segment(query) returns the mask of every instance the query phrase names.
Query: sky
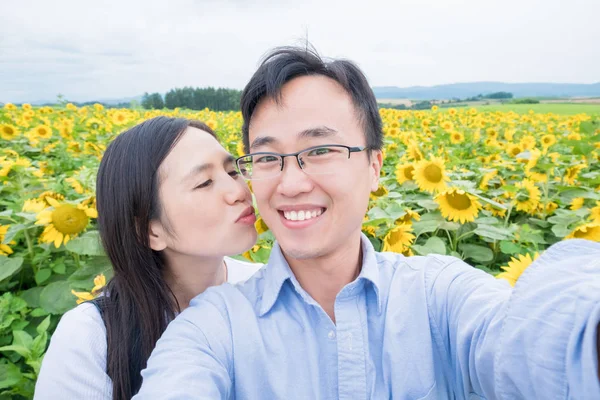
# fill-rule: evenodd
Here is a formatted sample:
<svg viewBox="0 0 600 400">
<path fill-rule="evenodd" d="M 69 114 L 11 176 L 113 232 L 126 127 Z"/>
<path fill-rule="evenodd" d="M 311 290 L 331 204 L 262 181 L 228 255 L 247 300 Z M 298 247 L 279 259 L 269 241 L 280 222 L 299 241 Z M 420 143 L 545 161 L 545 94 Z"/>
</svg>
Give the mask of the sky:
<svg viewBox="0 0 600 400">
<path fill-rule="evenodd" d="M 588 83 L 600 82 L 600 0 L 371 0 L 354 1 L 302 0 L 171 0 L 129 0 L 92 2 L 64 0 L 42 1 L 4 1 L 0 13 L 0 102 L 18 102 L 52 101 L 60 94 L 70 101 L 88 101 L 139 96 L 145 92 L 165 92 L 175 87 L 226 87 L 242 89 L 269 49 L 283 45 L 304 45 L 306 37 L 323 57 L 352 59 L 363 69 L 372 86 L 410 86 L 482 81 Z"/>
</svg>

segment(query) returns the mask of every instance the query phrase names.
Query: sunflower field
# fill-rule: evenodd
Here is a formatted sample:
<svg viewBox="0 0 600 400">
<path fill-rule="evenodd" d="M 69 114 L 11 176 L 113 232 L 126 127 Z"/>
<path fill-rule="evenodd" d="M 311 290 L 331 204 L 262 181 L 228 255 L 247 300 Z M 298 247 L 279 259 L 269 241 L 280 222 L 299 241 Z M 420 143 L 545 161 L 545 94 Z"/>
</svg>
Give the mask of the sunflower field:
<svg viewBox="0 0 600 400">
<path fill-rule="evenodd" d="M 385 133 L 384 162 L 380 187 L 372 196 L 369 209 L 364 219 L 363 230 L 378 250 L 398 252 L 406 255 L 447 254 L 461 258 L 475 267 L 515 283 L 521 273 L 542 251 L 555 242 L 570 238 L 600 239 L 600 117 L 583 114 L 571 115 L 501 112 L 481 112 L 476 109 L 438 109 L 434 106 L 430 111 L 381 110 Z M 111 268 L 98 240 L 94 191 L 96 171 L 107 144 L 120 132 L 146 119 L 161 115 L 200 119 L 215 129 L 223 144 L 234 156 L 244 153 L 240 135 L 242 120 L 239 112 L 226 112 L 174 110 L 151 111 L 124 109 L 107 109 L 99 104 L 79 108 L 71 104 L 59 108 L 6 105 L 0 111 L 0 366 L 0 397 L 31 398 L 39 368 L 51 334 L 62 314 L 80 302 L 93 298 L 111 277 Z M 267 261 L 274 237 L 260 218 L 255 225 L 260 233 L 257 245 L 241 256 L 260 263 Z"/>
</svg>

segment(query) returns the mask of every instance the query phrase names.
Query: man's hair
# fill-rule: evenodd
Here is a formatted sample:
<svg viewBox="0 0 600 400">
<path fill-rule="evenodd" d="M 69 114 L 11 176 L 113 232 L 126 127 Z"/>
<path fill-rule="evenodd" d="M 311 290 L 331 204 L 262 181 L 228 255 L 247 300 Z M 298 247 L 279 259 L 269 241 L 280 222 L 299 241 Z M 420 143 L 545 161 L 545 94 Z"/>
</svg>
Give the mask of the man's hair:
<svg viewBox="0 0 600 400">
<path fill-rule="evenodd" d="M 382 124 L 375 96 L 364 74 L 353 62 L 346 60 L 323 60 L 312 47 L 278 47 L 269 52 L 242 92 L 241 101 L 241 110 L 243 118 L 242 130 L 244 147 L 249 152 L 249 129 L 251 118 L 259 102 L 265 98 L 272 99 L 279 104 L 281 100 L 281 90 L 284 85 L 295 78 L 303 76 L 321 75 L 332 79 L 342 86 L 351 97 L 357 112 L 358 119 L 363 128 L 368 149 L 380 150 L 383 144 L 382 133 Z"/>
</svg>

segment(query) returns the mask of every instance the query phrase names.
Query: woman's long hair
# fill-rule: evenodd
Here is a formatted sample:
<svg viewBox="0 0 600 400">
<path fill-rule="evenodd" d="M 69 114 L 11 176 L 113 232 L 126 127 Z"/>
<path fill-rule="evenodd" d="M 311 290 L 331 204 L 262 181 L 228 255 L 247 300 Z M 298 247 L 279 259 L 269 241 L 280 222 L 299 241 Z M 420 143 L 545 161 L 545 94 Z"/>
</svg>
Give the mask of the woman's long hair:
<svg viewBox="0 0 600 400">
<path fill-rule="evenodd" d="M 201 122 L 177 118 L 157 117 L 142 123 L 121 134 L 108 146 L 99 167 L 96 189 L 99 231 L 104 248 L 113 266 L 114 276 L 108 283 L 100 303 L 107 334 L 107 373 L 112 380 L 113 400 L 128 400 L 139 391 L 142 381 L 141 374 L 156 343 L 168 324 L 180 310 L 174 295 L 163 278 L 165 264 L 161 253 L 151 249 L 149 242 L 149 226 L 151 221 L 162 218 L 159 194 L 159 167 L 188 127 L 196 127 L 216 137 L 213 131 Z"/>
</svg>

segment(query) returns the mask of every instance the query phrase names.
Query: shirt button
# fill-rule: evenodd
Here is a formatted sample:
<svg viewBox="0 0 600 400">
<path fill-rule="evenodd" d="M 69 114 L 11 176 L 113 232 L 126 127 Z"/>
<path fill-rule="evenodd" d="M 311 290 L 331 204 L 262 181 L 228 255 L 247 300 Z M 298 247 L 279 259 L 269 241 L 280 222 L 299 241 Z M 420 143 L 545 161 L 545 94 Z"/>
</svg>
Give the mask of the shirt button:
<svg viewBox="0 0 600 400">
<path fill-rule="evenodd" d="M 332 340 L 335 339 L 336 335 L 334 331 L 332 329 L 328 334 L 328 338 Z"/>
</svg>

